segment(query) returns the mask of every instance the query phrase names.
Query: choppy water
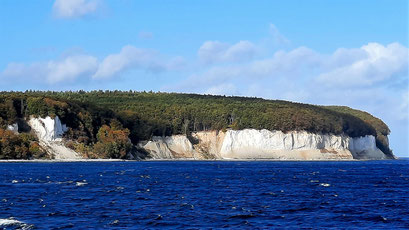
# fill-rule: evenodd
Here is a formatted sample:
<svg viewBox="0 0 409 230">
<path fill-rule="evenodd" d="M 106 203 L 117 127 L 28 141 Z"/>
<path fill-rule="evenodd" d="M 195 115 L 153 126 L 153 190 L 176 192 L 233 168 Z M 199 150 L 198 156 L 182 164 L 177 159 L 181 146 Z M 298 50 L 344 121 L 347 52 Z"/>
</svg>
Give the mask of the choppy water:
<svg viewBox="0 0 409 230">
<path fill-rule="evenodd" d="M 0 163 L 0 227 L 9 229 L 20 228 L 76 228 L 80 229 L 95 228 L 213 228 L 327 228 L 409 228 L 409 160 L 391 161 L 325 162 L 191 162 L 122 162 L 58 163 Z"/>
</svg>

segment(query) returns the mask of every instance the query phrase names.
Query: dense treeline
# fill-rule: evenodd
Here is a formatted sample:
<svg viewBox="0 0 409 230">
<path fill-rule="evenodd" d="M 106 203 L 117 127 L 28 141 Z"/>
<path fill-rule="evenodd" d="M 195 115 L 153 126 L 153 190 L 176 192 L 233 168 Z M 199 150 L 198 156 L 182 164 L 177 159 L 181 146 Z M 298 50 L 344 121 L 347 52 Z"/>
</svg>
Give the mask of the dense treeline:
<svg viewBox="0 0 409 230">
<path fill-rule="evenodd" d="M 98 141 L 97 134 L 100 127 L 105 124 L 109 125 L 110 120 L 114 119 L 118 121 L 129 130 L 129 136 L 134 144 L 142 140 L 146 140 L 156 135 L 188 134 L 195 131 L 251 128 L 288 131 L 293 130 L 303 130 L 316 133 L 346 134 L 353 137 L 368 135 L 376 135 L 378 144 L 384 152 L 389 152 L 386 136 L 389 132 L 388 127 L 380 120 L 364 112 L 344 107 L 329 107 L 319 106 L 275 100 L 266 100 L 258 98 L 217 96 L 190 94 L 162 93 L 126 91 L 100 91 L 52 92 L 28 91 L 24 93 L 18 92 L 4 92 L 0 93 L 1 98 L 26 98 L 27 104 L 26 112 L 39 115 L 50 114 L 57 114 L 70 127 L 80 127 L 71 134 L 73 138 L 89 138 L 88 143 L 94 143 Z M 6 120 L 15 115 L 5 113 Z M 37 101 L 42 98 L 46 105 Z M 70 113 L 70 110 L 74 110 L 77 115 Z M 0 107 L 0 116 L 4 116 Z M 71 109 L 79 106 L 81 109 Z M 16 105 L 16 102 L 7 102 Z"/>
</svg>

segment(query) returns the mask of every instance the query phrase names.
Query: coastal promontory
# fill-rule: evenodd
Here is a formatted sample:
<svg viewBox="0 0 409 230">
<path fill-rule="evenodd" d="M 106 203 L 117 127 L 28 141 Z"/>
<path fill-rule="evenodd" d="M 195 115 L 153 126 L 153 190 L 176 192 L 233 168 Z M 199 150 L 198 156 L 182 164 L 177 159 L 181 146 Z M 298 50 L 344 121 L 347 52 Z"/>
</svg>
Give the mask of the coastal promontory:
<svg viewBox="0 0 409 230">
<path fill-rule="evenodd" d="M 320 106 L 277 100 L 267 100 L 259 98 L 216 96 L 209 95 L 121 91 L 99 91 L 54 92 L 50 91 L 0 92 L 0 159 L 59 159 L 64 160 L 87 159 L 130 159 L 134 160 L 157 159 L 181 159 L 202 160 L 215 159 L 236 160 L 260 159 L 283 160 L 342 160 L 365 159 L 394 159 L 388 140 L 389 128 L 383 121 L 366 112 L 342 106 Z"/>
</svg>

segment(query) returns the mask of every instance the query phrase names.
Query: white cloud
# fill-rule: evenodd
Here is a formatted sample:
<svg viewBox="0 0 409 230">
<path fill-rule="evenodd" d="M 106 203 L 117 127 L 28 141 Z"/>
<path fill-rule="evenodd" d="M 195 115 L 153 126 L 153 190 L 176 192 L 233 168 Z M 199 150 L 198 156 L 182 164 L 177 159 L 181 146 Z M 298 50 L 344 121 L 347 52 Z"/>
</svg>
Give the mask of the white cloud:
<svg viewBox="0 0 409 230">
<path fill-rule="evenodd" d="M 283 47 L 289 45 L 290 41 L 282 35 L 274 24 L 269 24 L 269 35 L 257 43 L 256 44 L 250 41 L 242 40 L 234 44 L 227 43 L 218 41 L 205 41 L 199 49 L 198 54 L 199 61 L 205 64 L 235 63 L 239 62 L 241 63 L 253 60 L 256 56 L 260 56 L 260 54 L 270 50 L 270 48 L 276 49 L 279 47 Z"/>
<path fill-rule="evenodd" d="M 252 43 L 248 41 L 239 41 L 239 42 L 231 46 L 225 51 L 224 55 L 224 59 L 230 61 L 243 61 L 248 60 L 253 58 L 256 52 L 256 46 Z"/>
<path fill-rule="evenodd" d="M 68 57 L 62 61 L 50 61 L 47 66 L 49 72 L 48 76 L 48 80 L 52 83 L 59 82 L 67 80 L 73 80 L 77 77 L 81 75 L 92 73 L 95 69 L 97 65 L 97 58 L 90 56 L 78 55 L 80 56 L 74 56 Z"/>
<path fill-rule="evenodd" d="M 218 41 L 205 41 L 198 51 L 198 56 L 200 61 L 206 64 L 210 64 L 220 62 L 239 62 L 248 60 L 252 59 L 255 55 L 257 50 L 256 46 L 252 43 L 248 41 L 239 41 L 238 43 L 231 45 L 227 43 L 223 43 Z"/>
<path fill-rule="evenodd" d="M 409 88 L 406 92 L 402 93 L 401 98 L 401 103 L 398 108 L 399 108 L 398 118 L 403 120 L 404 119 L 409 119 Z M 409 127 L 409 124 L 408 125 Z"/>
<path fill-rule="evenodd" d="M 327 68 L 329 69 L 333 69 L 344 66 L 349 65 L 357 61 L 367 58 L 367 52 L 360 48 L 353 48 L 349 49 L 345 48 L 339 48 L 332 54 L 328 57 L 327 58 Z"/>
<path fill-rule="evenodd" d="M 349 63 L 323 73 L 317 78 L 317 81 L 328 86 L 340 87 L 363 86 L 371 85 L 388 79 L 398 74 L 407 74 L 408 64 L 408 48 L 405 47 L 397 43 L 393 43 L 386 46 L 376 43 L 369 43 L 368 45 L 362 46 L 358 52 L 354 53 L 349 53 L 344 57 L 338 53 L 335 54 L 341 59 L 352 59 L 351 63 Z"/>
<path fill-rule="evenodd" d="M 223 43 L 218 41 L 207 41 L 203 43 L 203 45 L 199 48 L 198 52 L 198 56 L 201 61 L 205 63 L 211 63 L 217 61 L 223 57 L 225 50 L 227 50 L 229 45 L 227 43 Z"/>
<path fill-rule="evenodd" d="M 234 84 L 228 83 L 230 84 L 222 84 L 214 86 L 208 89 L 204 92 L 205 94 L 218 95 L 238 95 L 238 92 L 236 87 Z"/>
<path fill-rule="evenodd" d="M 110 78 L 119 74 L 129 69 L 142 69 L 147 71 L 156 73 L 159 72 L 171 70 L 176 70 L 182 67 L 185 60 L 180 57 L 176 57 L 168 61 L 161 58 L 159 53 L 155 51 L 144 49 L 137 48 L 129 45 L 123 47 L 119 53 L 109 55 L 103 59 L 103 60 L 99 65 L 98 69 L 92 78 L 99 79 Z"/>
<path fill-rule="evenodd" d="M 276 52 L 270 57 L 244 62 L 226 64 L 220 63 L 199 73 L 194 74 L 181 84 L 190 87 L 213 87 L 214 85 L 225 84 L 240 79 L 252 83 L 256 83 L 265 79 L 272 81 L 282 81 L 292 85 L 300 84 L 301 87 L 307 87 L 306 84 L 313 85 L 318 85 L 329 88 L 334 87 L 340 88 L 351 87 L 365 87 L 379 83 L 386 80 L 390 80 L 393 76 L 408 75 L 408 48 L 397 43 L 393 43 L 386 46 L 376 43 L 370 43 L 359 48 L 355 48 L 351 49 L 341 48 L 329 55 L 317 52 L 306 47 L 301 47 L 288 51 L 281 50 Z M 201 48 L 199 53 L 202 59 L 219 60 L 223 57 L 232 46 L 228 48 L 224 43 L 216 42 L 206 42 Z"/>
<path fill-rule="evenodd" d="M 12 78 L 20 78 L 20 80 L 28 79 L 29 80 L 45 80 L 47 83 L 52 84 L 61 82 L 66 81 L 72 81 L 82 76 L 92 73 L 96 70 L 97 66 L 97 60 L 95 57 L 84 55 L 72 55 L 64 58 L 60 60 L 52 60 L 45 62 L 37 62 L 29 64 L 15 63 L 9 63 L 6 68 L 1 75 L 5 77 Z"/>
<path fill-rule="evenodd" d="M 129 45 L 123 47 L 119 53 L 107 55 L 101 62 L 96 57 L 88 55 L 69 54 L 62 58 L 55 60 L 51 60 L 42 62 L 22 63 L 9 63 L 3 72 L 0 73 L 0 77 L 7 78 L 10 80 L 24 81 L 25 80 L 44 81 L 49 84 L 53 84 L 62 82 L 73 81 L 81 77 L 98 80 L 113 78 L 130 69 L 137 69 L 155 73 L 166 71 L 179 71 L 183 69 L 186 64 L 185 60 L 181 57 L 177 56 L 169 58 L 163 57 L 157 51 L 137 48 Z"/>
<path fill-rule="evenodd" d="M 93 78 L 108 78 L 113 76 L 131 67 L 137 67 L 143 66 L 147 68 L 154 68 L 154 65 L 152 61 L 155 55 L 152 51 L 141 49 L 136 48 L 130 45 L 123 47 L 121 51 L 117 54 L 112 54 L 107 56 L 99 65 L 97 72 L 93 76 Z"/>
<path fill-rule="evenodd" d="M 55 17 L 60 18 L 64 18 L 66 19 L 83 17 L 83 16 L 91 14 L 97 11 L 101 4 L 99 0 L 56 0 L 53 5 L 53 13 Z"/>
<path fill-rule="evenodd" d="M 322 55 L 306 47 L 300 47 L 288 52 L 280 51 L 276 52 L 272 57 L 246 62 L 226 64 L 222 63 L 204 70 L 202 73 L 195 73 L 193 74 L 179 85 L 175 86 L 177 90 L 183 90 L 183 88 L 190 88 L 203 89 L 205 87 L 211 87 L 240 79 L 244 80 L 250 83 L 254 83 L 266 78 L 273 79 L 277 79 L 281 77 L 295 77 L 304 73 L 305 70 L 313 70 L 319 66 L 322 60 Z"/>
<path fill-rule="evenodd" d="M 277 51 L 271 58 L 267 58 L 254 61 L 246 66 L 246 70 L 243 71 L 249 76 L 272 77 L 281 76 L 283 75 L 287 77 L 292 76 L 298 73 L 306 68 L 313 70 L 316 66 L 320 65 L 321 59 L 321 55 L 318 53 L 308 48 L 304 47 L 300 47 L 295 49 L 288 52 L 282 51 Z"/>
</svg>

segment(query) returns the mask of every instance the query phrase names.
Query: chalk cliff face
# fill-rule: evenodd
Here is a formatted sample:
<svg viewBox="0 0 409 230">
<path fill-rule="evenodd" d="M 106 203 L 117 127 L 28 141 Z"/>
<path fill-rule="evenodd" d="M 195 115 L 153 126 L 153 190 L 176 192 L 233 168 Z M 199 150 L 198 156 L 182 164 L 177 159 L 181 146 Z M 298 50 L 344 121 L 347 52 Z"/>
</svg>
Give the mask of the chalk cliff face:
<svg viewBox="0 0 409 230">
<path fill-rule="evenodd" d="M 286 133 L 279 131 L 247 129 L 243 130 L 229 130 L 225 132 L 212 131 L 192 133 L 192 137 L 196 140 L 194 145 L 184 136 L 180 135 L 168 137 L 155 137 L 142 147 L 150 153 L 153 158 L 160 159 L 186 158 L 201 159 L 269 159 L 292 160 L 330 160 L 353 159 L 386 159 L 384 153 L 377 148 L 374 136 L 369 136 L 354 138 L 343 135 L 315 134 L 302 131 L 294 131 Z"/>
<path fill-rule="evenodd" d="M 355 159 L 385 159 L 387 158 L 383 152 L 379 149 L 376 146 L 376 140 L 374 136 L 368 136 L 370 135 L 363 137 L 352 138 L 350 139 L 349 148 L 353 154 Z"/>
<path fill-rule="evenodd" d="M 196 151 L 194 151 L 193 146 L 186 136 L 182 135 L 173 135 L 175 136 L 161 137 L 153 137 L 151 140 L 142 147 L 150 153 L 152 158 L 157 159 L 162 159 L 185 158 L 194 158 Z"/>
<path fill-rule="evenodd" d="M 164 137 L 153 137 L 150 141 L 138 144 L 149 153 L 149 157 L 156 159 L 266 159 L 289 160 L 332 160 L 365 159 L 385 159 L 387 158 L 383 152 L 376 147 L 376 140 L 374 136 L 367 136 L 352 138 L 345 135 L 317 134 L 301 131 L 294 131 L 286 133 L 279 131 L 246 129 L 242 130 L 212 131 L 193 132 L 191 138 L 188 138 L 184 135 L 176 135 Z M 40 145 L 52 156 L 56 159 L 77 159 L 82 158 L 80 154 L 64 146 L 62 138 L 63 134 L 67 131 L 67 127 L 61 122 L 58 116 L 53 118 L 49 117 L 43 118 L 30 117 L 28 123 L 39 139 Z M 7 128 L 14 131 L 19 127 L 16 125 L 11 125 Z"/>
<path fill-rule="evenodd" d="M 45 118 L 33 118 L 35 117 L 30 118 L 29 122 L 28 122 L 31 128 L 33 129 L 40 140 L 49 141 L 57 141 L 61 140 L 61 138 L 65 131 L 67 131 L 67 127 L 61 123 L 61 122 L 58 116 L 57 115 L 54 119 L 48 116 Z"/>
<path fill-rule="evenodd" d="M 81 158 L 79 154 L 72 150 L 64 146 L 62 139 L 63 134 L 67 131 L 66 125 L 62 124 L 58 116 L 57 115 L 54 119 L 48 116 L 45 118 L 39 118 L 31 117 L 28 122 L 28 123 L 34 132 L 37 136 L 39 140 L 40 145 L 52 156 L 56 159 L 77 159 Z"/>
</svg>

